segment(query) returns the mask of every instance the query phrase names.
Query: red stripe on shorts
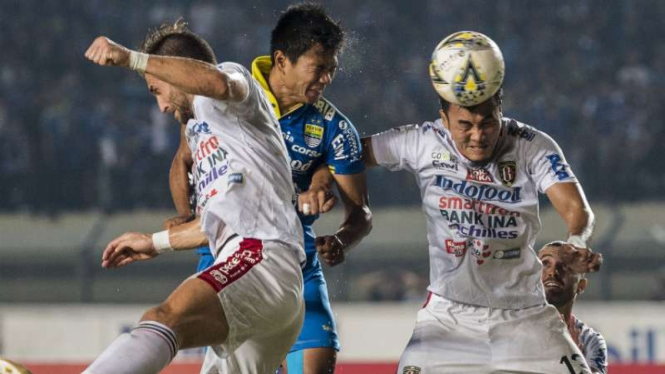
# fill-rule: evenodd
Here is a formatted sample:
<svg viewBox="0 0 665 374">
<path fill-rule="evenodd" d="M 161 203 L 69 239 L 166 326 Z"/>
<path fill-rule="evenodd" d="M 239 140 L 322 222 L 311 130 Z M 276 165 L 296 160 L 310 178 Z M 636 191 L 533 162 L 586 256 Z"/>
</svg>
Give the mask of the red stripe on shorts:
<svg viewBox="0 0 665 374">
<path fill-rule="evenodd" d="M 422 308 L 424 308 L 428 305 L 430 301 L 432 296 L 432 292 L 428 292 L 428 294 L 426 300 L 422 306 Z"/>
<path fill-rule="evenodd" d="M 223 262 L 216 264 L 201 272 L 197 277 L 205 281 L 211 285 L 216 292 L 219 292 L 227 286 L 240 278 L 263 260 L 262 252 L 263 246 L 261 241 L 256 239 L 251 239 L 245 238 L 240 244 L 239 248 Z"/>
</svg>

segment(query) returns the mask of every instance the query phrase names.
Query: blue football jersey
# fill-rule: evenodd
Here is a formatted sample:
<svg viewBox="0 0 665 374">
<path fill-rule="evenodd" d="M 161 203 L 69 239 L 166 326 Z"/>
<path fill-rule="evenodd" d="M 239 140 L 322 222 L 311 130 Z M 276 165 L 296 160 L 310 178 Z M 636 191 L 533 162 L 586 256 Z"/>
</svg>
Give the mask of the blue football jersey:
<svg viewBox="0 0 665 374">
<path fill-rule="evenodd" d="M 364 171 L 364 164 L 361 159 L 362 153 L 360 138 L 358 133 L 352 123 L 329 102 L 322 98 L 313 104 L 304 104 L 299 106 L 287 113 L 280 113 L 277 103 L 268 86 L 265 77 L 270 71 L 271 63 L 269 56 L 261 56 L 254 60 L 252 67 L 252 74 L 265 90 L 279 120 L 284 140 L 291 158 L 292 177 L 298 193 L 309 189 L 314 171 L 323 163 L 327 164 L 332 173 L 343 175 L 356 174 Z M 311 267 L 319 267 L 314 246 L 315 236 L 311 226 L 319 216 L 306 216 L 299 214 L 305 233 L 305 248 L 307 255 L 307 265 L 304 271 L 305 277 Z"/>
</svg>

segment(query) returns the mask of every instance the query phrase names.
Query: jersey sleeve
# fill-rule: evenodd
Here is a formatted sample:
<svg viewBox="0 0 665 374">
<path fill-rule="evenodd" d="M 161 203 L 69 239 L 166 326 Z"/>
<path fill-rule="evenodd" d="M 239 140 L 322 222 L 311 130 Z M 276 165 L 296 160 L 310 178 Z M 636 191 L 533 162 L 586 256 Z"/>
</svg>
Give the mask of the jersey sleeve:
<svg viewBox="0 0 665 374">
<path fill-rule="evenodd" d="M 248 89 L 246 97 L 235 104 L 247 107 L 253 105 L 255 101 L 260 99 L 259 95 L 257 95 L 257 88 L 258 84 L 255 83 L 253 78 L 248 70 L 241 65 L 233 62 L 225 62 L 218 65 L 217 69 L 227 74 L 232 75 L 237 79 L 244 79 L 247 83 Z"/>
<path fill-rule="evenodd" d="M 529 145 L 526 151 L 526 159 L 528 163 L 528 170 L 538 189 L 543 194 L 548 188 L 557 183 L 576 182 L 577 180 L 558 145 L 549 135 L 539 131 L 532 141 L 524 141 Z"/>
<path fill-rule="evenodd" d="M 419 148 L 420 138 L 420 126 L 416 125 L 405 125 L 372 136 L 371 140 L 374 157 L 378 164 L 392 171 L 403 170 L 415 171 L 417 168 L 417 156 L 416 152 Z"/>
<path fill-rule="evenodd" d="M 362 161 L 362 148 L 358 132 L 349 120 L 338 114 L 330 124 L 329 129 L 333 130 L 330 142 L 328 145 L 326 153 L 326 162 L 334 174 L 343 175 L 356 174 L 364 171 L 364 164 Z"/>
<path fill-rule="evenodd" d="M 607 346 L 603 336 L 599 333 L 589 328 L 583 336 L 581 336 L 582 343 L 584 347 L 584 352 L 585 359 L 590 368 L 595 371 L 603 374 L 607 374 Z"/>
</svg>

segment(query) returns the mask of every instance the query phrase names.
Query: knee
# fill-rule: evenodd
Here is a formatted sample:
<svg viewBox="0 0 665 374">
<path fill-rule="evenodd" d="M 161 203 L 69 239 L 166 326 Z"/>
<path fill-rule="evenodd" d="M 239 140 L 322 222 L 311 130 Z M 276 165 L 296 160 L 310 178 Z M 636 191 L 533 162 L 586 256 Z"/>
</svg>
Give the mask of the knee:
<svg viewBox="0 0 665 374">
<path fill-rule="evenodd" d="M 144 313 L 141 319 L 141 322 L 146 321 L 155 321 L 163 324 L 171 328 L 175 326 L 178 318 L 177 314 L 172 306 L 167 303 L 169 302 L 165 302 L 149 309 Z"/>
</svg>

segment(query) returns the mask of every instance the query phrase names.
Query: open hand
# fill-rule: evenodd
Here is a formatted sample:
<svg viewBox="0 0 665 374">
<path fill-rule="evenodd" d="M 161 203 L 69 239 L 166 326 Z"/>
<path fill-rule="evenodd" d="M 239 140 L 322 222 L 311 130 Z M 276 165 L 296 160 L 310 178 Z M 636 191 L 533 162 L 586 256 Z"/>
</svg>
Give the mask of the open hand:
<svg viewBox="0 0 665 374">
<path fill-rule="evenodd" d="M 102 267 L 107 268 L 112 268 L 124 266 L 138 260 L 146 260 L 156 257 L 158 254 L 153 244 L 152 236 L 148 234 L 131 232 L 122 235 L 110 242 L 104 250 L 102 257 Z"/>
</svg>

